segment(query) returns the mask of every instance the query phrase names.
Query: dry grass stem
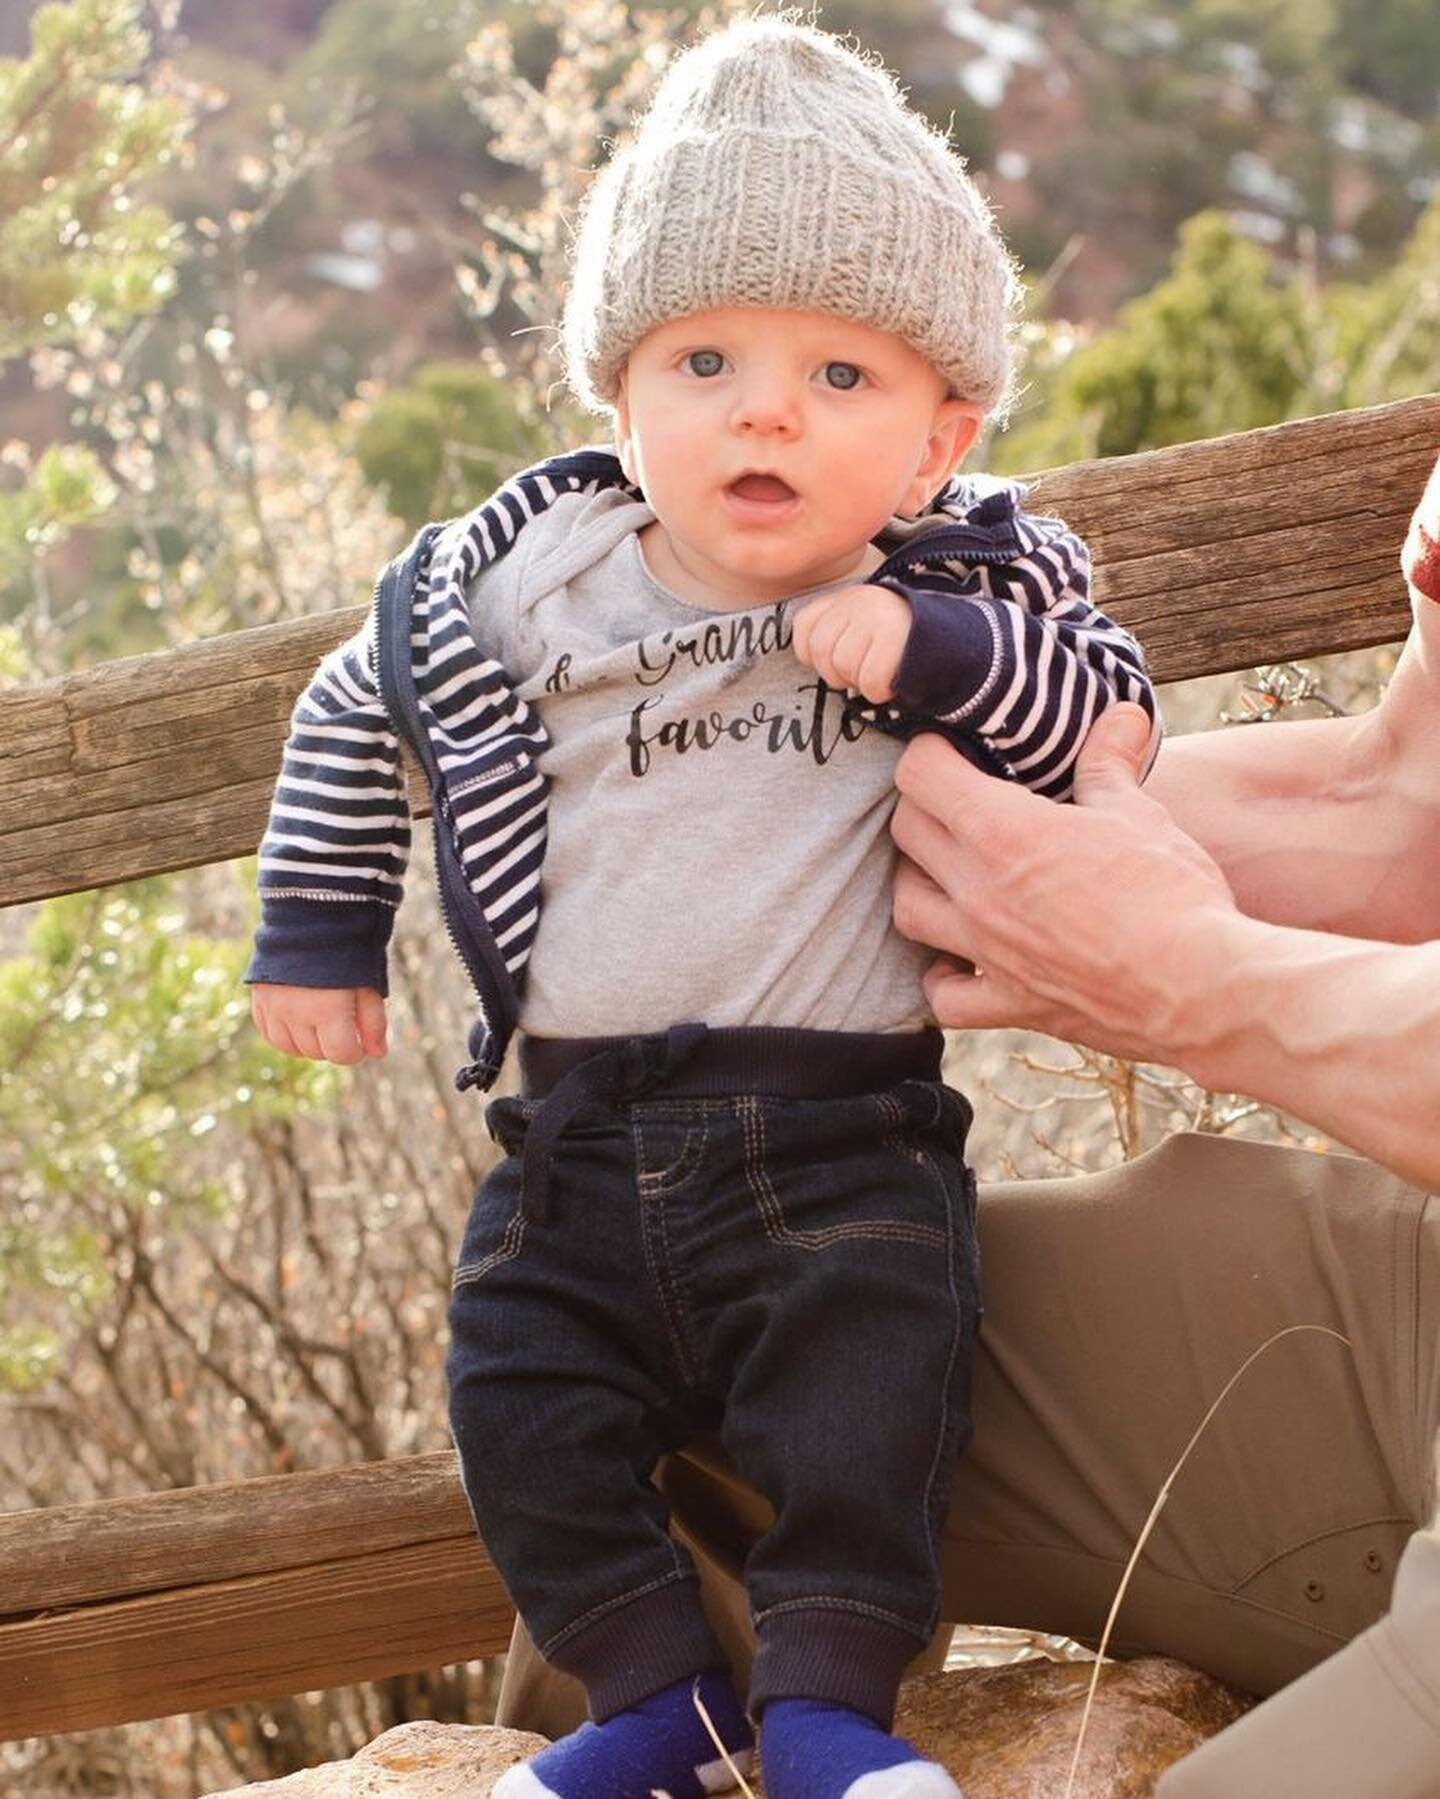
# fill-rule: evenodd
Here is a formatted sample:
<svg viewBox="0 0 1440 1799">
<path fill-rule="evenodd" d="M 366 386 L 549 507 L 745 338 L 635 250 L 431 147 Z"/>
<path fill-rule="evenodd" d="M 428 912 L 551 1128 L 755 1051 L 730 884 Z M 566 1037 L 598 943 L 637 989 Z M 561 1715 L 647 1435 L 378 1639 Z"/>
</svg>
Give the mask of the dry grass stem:
<svg viewBox="0 0 1440 1799">
<path fill-rule="evenodd" d="M 692 1686 L 692 1702 L 716 1748 L 746 1799 L 756 1799 L 754 1792 L 738 1769 L 720 1737 L 699 1692 L 700 1683 L 697 1677 Z"/>
<path fill-rule="evenodd" d="M 1326 1335 L 1352 1348 L 1351 1339 L 1330 1327 L 1317 1324 L 1297 1324 L 1277 1331 L 1252 1352 L 1232 1375 L 1205 1413 L 1163 1484 L 1126 1565 L 1105 1623 L 1087 1691 L 1063 1799 L 1072 1799 L 1074 1787 L 1099 1677 L 1109 1640 L 1132 1575 L 1176 1478 L 1216 1413 L 1248 1369 L 1277 1342 L 1292 1334 L 1313 1332 Z"/>
</svg>

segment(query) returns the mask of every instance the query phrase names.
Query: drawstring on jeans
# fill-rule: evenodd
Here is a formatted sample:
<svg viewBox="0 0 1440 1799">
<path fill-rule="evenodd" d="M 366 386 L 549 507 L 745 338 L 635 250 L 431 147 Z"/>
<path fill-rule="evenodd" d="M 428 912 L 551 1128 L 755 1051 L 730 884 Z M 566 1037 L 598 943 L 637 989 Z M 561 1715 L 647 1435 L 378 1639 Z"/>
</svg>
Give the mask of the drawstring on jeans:
<svg viewBox="0 0 1440 1799">
<path fill-rule="evenodd" d="M 521 1210 L 524 1218 L 542 1223 L 548 1216 L 550 1162 L 557 1142 L 574 1114 L 591 1101 L 639 1098 L 659 1086 L 697 1050 L 709 1034 L 708 1027 L 698 1022 L 672 1026 L 663 1037 L 633 1037 L 575 1066 L 547 1094 L 530 1123 L 522 1153 Z"/>
</svg>

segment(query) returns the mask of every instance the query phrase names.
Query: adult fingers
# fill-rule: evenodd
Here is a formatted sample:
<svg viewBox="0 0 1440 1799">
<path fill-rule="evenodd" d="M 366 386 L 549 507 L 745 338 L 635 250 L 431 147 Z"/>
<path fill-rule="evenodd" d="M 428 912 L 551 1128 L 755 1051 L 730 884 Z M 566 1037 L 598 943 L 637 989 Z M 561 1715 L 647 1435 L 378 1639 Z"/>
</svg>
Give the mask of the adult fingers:
<svg viewBox="0 0 1440 1799">
<path fill-rule="evenodd" d="M 900 793 L 933 818 L 947 834 L 973 848 L 988 845 L 1002 861 L 1038 829 L 1053 817 L 1053 803 L 1018 784 L 975 769 L 953 745 L 935 734 L 924 734 L 912 740 L 898 761 L 895 780 Z"/>
<path fill-rule="evenodd" d="M 1148 716 L 1140 706 L 1127 702 L 1108 707 L 1095 722 L 1079 752 L 1075 772 L 1076 801 L 1083 805 L 1103 804 L 1108 799 L 1139 788 L 1150 743 L 1152 727 Z"/>
<path fill-rule="evenodd" d="M 943 1027 L 960 1030 L 1006 1028 L 1044 1028 L 1041 1019 L 1044 1009 L 1031 995 L 997 977 L 963 969 L 948 959 L 941 959 L 926 972 L 922 984 L 930 1009 Z"/>
<path fill-rule="evenodd" d="M 964 919 L 947 893 L 921 868 L 912 861 L 902 859 L 895 874 L 892 907 L 895 928 L 907 939 L 967 957 L 971 951 Z"/>
<path fill-rule="evenodd" d="M 953 829 L 918 802 L 902 794 L 892 813 L 890 827 L 892 838 L 905 857 L 928 874 L 935 883 L 947 893 L 958 894 L 969 879 L 974 866 L 973 849 L 968 837 Z"/>
</svg>

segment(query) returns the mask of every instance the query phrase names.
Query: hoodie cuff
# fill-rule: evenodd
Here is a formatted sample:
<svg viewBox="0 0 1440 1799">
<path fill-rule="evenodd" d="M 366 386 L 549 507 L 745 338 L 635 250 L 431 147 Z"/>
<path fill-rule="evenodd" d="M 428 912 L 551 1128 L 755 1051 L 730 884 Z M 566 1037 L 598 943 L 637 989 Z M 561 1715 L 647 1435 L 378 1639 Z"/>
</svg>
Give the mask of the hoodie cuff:
<svg viewBox="0 0 1440 1799">
<path fill-rule="evenodd" d="M 894 589 L 910 604 L 911 628 L 895 679 L 895 700 L 904 710 L 937 718 L 950 715 L 970 705 L 991 686 L 1001 648 L 989 609 L 963 597 L 895 584 Z"/>
<path fill-rule="evenodd" d="M 263 983 L 334 989 L 373 988 L 383 995 L 388 993 L 386 952 L 397 908 L 378 901 L 315 901 L 296 898 L 262 898 L 261 915 L 250 962 L 243 977 L 244 984 Z"/>
</svg>

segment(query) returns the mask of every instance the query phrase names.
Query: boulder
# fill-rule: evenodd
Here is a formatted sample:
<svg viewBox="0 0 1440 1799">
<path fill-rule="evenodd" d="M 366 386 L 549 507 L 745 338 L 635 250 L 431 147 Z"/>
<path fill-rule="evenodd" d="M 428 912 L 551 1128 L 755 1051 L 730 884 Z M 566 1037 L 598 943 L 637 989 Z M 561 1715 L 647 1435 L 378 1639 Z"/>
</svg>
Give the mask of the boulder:
<svg viewBox="0 0 1440 1799">
<path fill-rule="evenodd" d="M 936 1673 L 912 1679 L 902 1688 L 895 1729 L 953 1773 L 969 1799 L 1062 1799 L 1093 1663 L 1036 1660 L 1011 1666 Z M 1153 1793 L 1162 1771 L 1248 1710 L 1251 1698 L 1182 1663 L 1164 1657 L 1147 1657 L 1106 1665 L 1102 1671 L 1073 1791 L 1074 1799 L 1140 1799 Z"/>
<path fill-rule="evenodd" d="M 952 1772 L 969 1799 L 1059 1799 L 1064 1793 L 1091 1665 L 1034 1660 L 1011 1666 L 943 1671 L 914 1678 L 902 1688 L 895 1729 Z M 1138 1799 L 1151 1794 L 1164 1769 L 1241 1715 L 1252 1701 L 1235 1690 L 1172 1659 L 1149 1657 L 1107 1665 L 1102 1673 L 1073 1799 Z M 543 1737 L 496 1727 L 411 1722 L 387 1731 L 352 1758 L 242 1789 L 246 1799 L 484 1799 L 501 1772 L 544 1747 Z"/>
</svg>

